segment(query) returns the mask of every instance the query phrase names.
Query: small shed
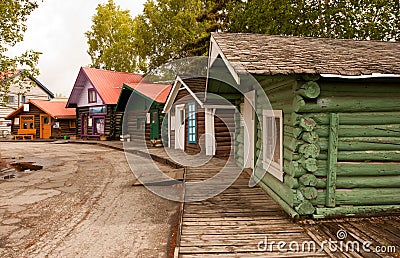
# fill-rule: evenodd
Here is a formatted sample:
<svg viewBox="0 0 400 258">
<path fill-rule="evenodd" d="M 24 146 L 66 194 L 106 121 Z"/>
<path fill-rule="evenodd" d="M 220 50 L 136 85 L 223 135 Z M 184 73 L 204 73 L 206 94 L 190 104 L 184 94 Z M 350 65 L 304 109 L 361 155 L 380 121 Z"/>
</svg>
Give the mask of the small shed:
<svg viewBox="0 0 400 258">
<path fill-rule="evenodd" d="M 115 116 L 115 109 L 122 87 L 124 83 L 139 83 L 142 79 L 142 75 L 138 74 L 111 71 L 86 67 L 82 67 L 79 72 L 75 83 L 67 103 L 67 108 L 76 108 L 77 124 L 77 136 L 84 139 L 90 139 L 88 138 L 98 139 L 103 137 L 110 140 L 119 138 L 119 132 L 117 128 L 119 128 L 118 121 Z"/>
<path fill-rule="evenodd" d="M 223 87 L 214 87 L 210 82 L 206 92 L 237 94 L 244 99 L 236 104 L 249 130 L 245 132 L 238 113 L 235 130 L 235 155 L 238 165 L 250 169 L 261 187 L 272 197 L 293 217 L 303 216 L 318 218 L 400 212 L 400 62 L 400 44 L 396 42 L 364 41 L 247 34 L 211 33 L 209 74 L 223 73 L 230 78 L 234 85 L 242 86 L 251 74 L 258 87 L 241 88 L 241 93 L 228 84 Z M 270 101 L 270 107 L 261 101 L 266 95 Z"/>
<path fill-rule="evenodd" d="M 119 129 L 124 138 L 128 138 L 131 140 L 143 140 L 143 136 L 147 142 L 160 142 L 162 139 L 162 123 L 164 119 L 162 112 L 165 103 L 172 86 L 171 85 L 159 84 L 142 82 L 138 84 L 131 84 L 127 83 L 123 85 L 121 93 L 119 97 L 116 109 L 116 116 L 121 126 Z"/>
<path fill-rule="evenodd" d="M 232 144 L 231 140 L 234 129 L 234 106 L 230 105 L 221 105 L 221 103 L 215 103 L 205 102 L 204 95 L 207 78 L 203 77 L 195 78 L 187 78 L 183 79 L 179 76 L 177 76 L 163 111 L 168 116 L 168 136 L 170 148 L 179 149 L 191 154 L 196 154 L 202 152 L 207 155 L 214 155 L 221 158 L 226 158 L 230 156 Z"/>
<path fill-rule="evenodd" d="M 56 101 L 34 100 L 30 100 L 8 115 L 6 119 L 11 120 L 12 128 L 12 133 L 15 135 L 21 135 L 32 134 L 36 139 L 62 138 L 65 136 L 74 136 L 76 129 L 76 118 L 75 109 L 65 109 L 66 101 Z"/>
</svg>

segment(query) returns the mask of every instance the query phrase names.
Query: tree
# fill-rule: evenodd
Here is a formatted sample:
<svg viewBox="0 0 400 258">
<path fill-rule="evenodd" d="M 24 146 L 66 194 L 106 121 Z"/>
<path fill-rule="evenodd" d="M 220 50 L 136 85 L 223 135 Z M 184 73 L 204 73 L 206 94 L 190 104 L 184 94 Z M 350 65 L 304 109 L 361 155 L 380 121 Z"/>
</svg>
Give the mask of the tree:
<svg viewBox="0 0 400 258">
<path fill-rule="evenodd" d="M 197 18 L 203 10 L 204 4 L 199 0 L 149 0 L 145 3 L 143 13 L 139 15 L 135 18 L 135 39 L 137 50 L 139 55 L 140 69 L 146 72 L 155 68 L 172 60 L 190 56 L 190 53 L 186 52 L 185 46 L 194 41 L 207 35 L 204 24 L 197 22 Z"/>
<path fill-rule="evenodd" d="M 228 5 L 232 6 L 242 2 L 240 0 L 203 0 L 203 10 L 196 19 L 197 22 L 202 24 L 205 31 L 205 33 L 202 33 L 201 37 L 196 38 L 193 42 L 190 42 L 184 46 L 183 50 L 186 56 L 200 56 L 208 54 L 208 48 L 209 48 L 211 32 L 226 31 L 228 27 L 229 21 L 229 15 L 227 7 Z"/>
<path fill-rule="evenodd" d="M 26 24 L 27 18 L 33 10 L 35 10 L 38 6 L 37 1 L 25 0 L 2 0 L 0 3 L 0 11 L 1 15 L 0 24 L 0 95 L 3 95 L 7 93 L 11 84 L 19 85 L 22 90 L 28 90 L 23 88 L 25 79 L 31 76 L 37 76 L 39 72 L 36 67 L 38 62 L 40 53 L 31 50 L 26 52 L 19 56 L 13 57 L 9 57 L 6 53 L 10 47 L 12 47 L 17 43 L 23 40 L 23 35 L 27 28 Z M 24 68 L 24 72 L 19 74 L 19 76 L 14 76 L 17 68 Z"/>
<path fill-rule="evenodd" d="M 229 32 L 243 32 L 285 35 L 308 36 L 319 37 L 342 38 L 353 39 L 396 40 L 400 40 L 399 0 L 301 0 L 297 1 L 283 0 L 272 1 L 272 0 L 252 0 L 244 2 L 238 3 L 229 7 L 230 22 L 229 27 Z"/>
<path fill-rule="evenodd" d="M 91 30 L 85 33 L 89 47 L 88 53 L 90 56 L 92 61 L 91 66 L 97 68 L 126 72 L 133 72 L 137 70 L 137 53 L 134 38 L 135 32 L 133 19 L 129 13 L 129 10 L 123 10 L 118 6 L 116 6 L 113 0 L 109 0 L 107 4 L 99 4 L 96 9 L 97 13 L 93 16 Z"/>
</svg>

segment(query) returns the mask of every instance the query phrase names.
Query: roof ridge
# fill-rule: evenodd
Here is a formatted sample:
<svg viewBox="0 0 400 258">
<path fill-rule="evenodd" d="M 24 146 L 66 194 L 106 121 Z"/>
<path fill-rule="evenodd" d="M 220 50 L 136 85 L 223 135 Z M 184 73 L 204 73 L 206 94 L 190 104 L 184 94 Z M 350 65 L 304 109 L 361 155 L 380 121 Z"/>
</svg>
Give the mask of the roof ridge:
<svg viewBox="0 0 400 258">
<path fill-rule="evenodd" d="M 82 66 L 83 69 L 90 69 L 100 71 L 110 72 L 115 73 L 119 73 L 133 75 L 138 75 L 143 76 L 143 74 L 137 73 L 126 72 L 118 71 L 109 70 L 100 68 L 89 67 L 87 66 Z"/>
<path fill-rule="evenodd" d="M 400 43 L 400 41 L 391 41 L 375 40 L 355 39 L 338 38 L 320 37 L 305 36 L 299 35 L 280 35 L 272 34 L 256 33 L 238 32 L 240 33 L 224 32 L 211 32 L 212 35 L 223 35 L 221 34 L 230 35 L 250 35 L 267 36 L 271 37 L 292 38 L 305 39 L 326 40 L 337 41 L 366 42 L 372 42 L 391 43 Z"/>
</svg>

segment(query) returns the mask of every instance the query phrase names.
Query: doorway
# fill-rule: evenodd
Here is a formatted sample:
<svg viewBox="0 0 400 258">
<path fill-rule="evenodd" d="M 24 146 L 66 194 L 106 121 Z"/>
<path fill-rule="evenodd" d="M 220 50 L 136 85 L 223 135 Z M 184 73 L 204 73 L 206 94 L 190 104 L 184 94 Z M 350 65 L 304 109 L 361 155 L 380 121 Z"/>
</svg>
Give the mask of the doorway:
<svg viewBox="0 0 400 258">
<path fill-rule="evenodd" d="M 40 115 L 40 138 L 45 139 L 49 139 L 51 136 L 51 117 L 48 115 Z"/>
<path fill-rule="evenodd" d="M 150 140 L 154 140 L 159 139 L 159 134 L 160 136 L 159 129 L 160 131 L 159 120 L 159 114 L 157 109 L 152 109 L 154 110 L 150 110 L 150 117 L 151 121 L 150 126 Z"/>
<path fill-rule="evenodd" d="M 180 105 L 177 105 L 175 109 L 175 117 L 176 122 L 175 131 L 175 149 L 179 149 L 184 150 L 185 142 L 185 108 L 184 104 Z"/>
</svg>

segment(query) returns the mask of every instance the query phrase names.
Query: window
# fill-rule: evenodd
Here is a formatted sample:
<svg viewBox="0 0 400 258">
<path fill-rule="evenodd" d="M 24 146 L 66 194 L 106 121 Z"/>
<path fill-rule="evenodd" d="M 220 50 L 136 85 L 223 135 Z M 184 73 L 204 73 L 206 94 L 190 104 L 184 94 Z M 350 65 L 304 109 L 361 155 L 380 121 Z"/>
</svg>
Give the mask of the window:
<svg viewBox="0 0 400 258">
<path fill-rule="evenodd" d="M 19 99 L 20 103 L 25 103 L 26 101 L 26 96 L 21 94 L 19 96 L 20 101 Z"/>
<path fill-rule="evenodd" d="M 94 124 L 94 130 L 96 135 L 104 135 L 105 131 L 105 119 L 103 118 L 93 118 Z"/>
<path fill-rule="evenodd" d="M 69 120 L 69 127 L 72 128 L 76 128 L 76 120 Z"/>
<path fill-rule="evenodd" d="M 96 103 L 97 101 L 97 97 L 96 92 L 94 88 L 90 88 L 92 89 L 88 89 L 88 102 L 91 103 Z"/>
<path fill-rule="evenodd" d="M 196 144 L 196 102 L 190 102 L 192 103 L 188 103 L 188 143 L 191 144 Z"/>
<path fill-rule="evenodd" d="M 34 116 L 32 115 L 22 115 L 24 116 L 20 116 L 20 129 L 34 129 Z"/>
<path fill-rule="evenodd" d="M 136 129 L 139 131 L 143 131 L 145 130 L 146 118 L 144 117 L 138 117 L 136 123 Z"/>
<path fill-rule="evenodd" d="M 15 96 L 11 95 L 4 95 L 3 98 L 3 102 L 7 104 L 15 104 Z"/>
<path fill-rule="evenodd" d="M 106 114 L 107 112 L 107 106 L 104 105 L 104 106 L 89 107 L 89 114 Z M 95 100 L 94 102 L 96 102 Z"/>
<path fill-rule="evenodd" d="M 263 113 L 263 167 L 270 173 L 283 182 L 283 154 L 282 143 L 283 131 L 282 110 L 264 110 Z"/>
</svg>

